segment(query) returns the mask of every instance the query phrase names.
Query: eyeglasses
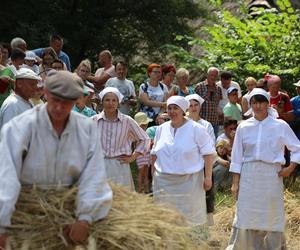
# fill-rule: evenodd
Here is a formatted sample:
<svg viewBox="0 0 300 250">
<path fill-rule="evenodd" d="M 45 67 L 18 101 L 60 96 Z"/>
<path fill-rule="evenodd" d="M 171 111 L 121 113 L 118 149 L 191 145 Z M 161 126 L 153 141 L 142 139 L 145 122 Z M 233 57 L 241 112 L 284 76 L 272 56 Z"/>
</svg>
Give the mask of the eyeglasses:
<svg viewBox="0 0 300 250">
<path fill-rule="evenodd" d="M 162 72 L 160 71 L 153 71 L 151 73 L 157 74 Z"/>
</svg>

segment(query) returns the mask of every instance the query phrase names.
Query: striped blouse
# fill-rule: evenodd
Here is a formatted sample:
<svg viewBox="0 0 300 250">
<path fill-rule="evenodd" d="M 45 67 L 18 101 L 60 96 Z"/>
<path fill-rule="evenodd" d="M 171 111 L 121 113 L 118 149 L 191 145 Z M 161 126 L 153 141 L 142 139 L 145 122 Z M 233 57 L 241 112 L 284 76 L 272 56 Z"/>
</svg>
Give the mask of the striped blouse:
<svg viewBox="0 0 300 250">
<path fill-rule="evenodd" d="M 92 118 L 97 121 L 97 126 L 100 131 L 100 136 L 101 142 L 105 157 L 112 158 L 117 157 L 121 155 L 132 155 L 132 143 L 136 141 L 135 151 L 139 153 L 144 154 L 149 150 L 150 139 L 146 132 L 129 116 L 122 114 L 119 110 L 116 120 L 112 121 L 106 119 L 104 111 Z"/>
</svg>

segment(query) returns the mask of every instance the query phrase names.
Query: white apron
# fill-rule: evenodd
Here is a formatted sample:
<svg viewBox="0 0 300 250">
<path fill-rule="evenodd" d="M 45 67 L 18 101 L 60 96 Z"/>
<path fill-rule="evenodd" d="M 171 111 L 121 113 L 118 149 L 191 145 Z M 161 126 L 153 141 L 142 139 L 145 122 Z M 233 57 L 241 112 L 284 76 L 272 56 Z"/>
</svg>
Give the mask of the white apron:
<svg viewBox="0 0 300 250">
<path fill-rule="evenodd" d="M 233 226 L 239 229 L 247 229 L 280 232 L 284 232 L 285 222 L 284 214 L 283 185 L 283 181 L 282 177 L 278 177 L 278 173 L 281 169 L 280 165 L 271 164 L 260 161 L 252 162 L 244 163 L 241 170 L 239 190 L 236 213 Z"/>
<path fill-rule="evenodd" d="M 135 191 L 134 184 L 132 177 L 130 166 L 129 164 L 122 164 L 115 158 L 104 158 L 105 164 L 107 179 L 118 185 L 128 187 L 130 191 Z"/>
<path fill-rule="evenodd" d="M 156 202 L 165 204 L 181 213 L 187 220 L 187 221 L 193 225 L 202 225 L 206 223 L 207 216 L 206 211 L 206 207 L 205 192 L 203 186 L 203 182 L 204 176 L 203 170 L 196 173 L 183 175 L 169 174 L 162 173 L 155 171 L 153 178 L 153 195 Z"/>
</svg>

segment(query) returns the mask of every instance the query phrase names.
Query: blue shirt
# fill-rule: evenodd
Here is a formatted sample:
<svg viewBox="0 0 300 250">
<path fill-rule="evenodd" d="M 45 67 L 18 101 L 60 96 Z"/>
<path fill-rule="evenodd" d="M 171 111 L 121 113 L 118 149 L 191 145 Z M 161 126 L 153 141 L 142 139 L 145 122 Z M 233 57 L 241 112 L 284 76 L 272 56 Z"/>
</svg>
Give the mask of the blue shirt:
<svg viewBox="0 0 300 250">
<path fill-rule="evenodd" d="M 293 107 L 293 112 L 296 117 L 300 117 L 300 95 L 294 97 L 290 100 Z"/>
<path fill-rule="evenodd" d="M 71 71 L 71 66 L 69 57 L 65 52 L 61 51 L 60 51 L 58 55 L 58 58 L 64 62 L 65 63 L 68 70 Z M 32 50 L 37 56 L 41 57 L 43 55 L 44 49 L 45 48 L 40 48 Z"/>
<path fill-rule="evenodd" d="M 84 109 L 80 111 L 78 107 L 75 104 L 72 109 L 72 110 L 81 114 L 87 117 L 91 117 L 97 114 L 95 111 L 90 108 L 86 106 L 83 108 Z"/>
<path fill-rule="evenodd" d="M 191 86 L 187 86 L 188 90 L 188 93 L 186 93 L 182 92 L 180 88 L 177 86 L 175 90 L 177 92 L 174 94 L 184 97 L 188 95 L 193 94 L 195 93 L 192 87 Z"/>
<path fill-rule="evenodd" d="M 290 100 L 293 108 L 293 113 L 295 116 L 295 121 L 291 122 L 290 123 L 290 124 L 296 135 L 299 140 L 300 140 L 300 95 L 294 97 Z"/>
</svg>

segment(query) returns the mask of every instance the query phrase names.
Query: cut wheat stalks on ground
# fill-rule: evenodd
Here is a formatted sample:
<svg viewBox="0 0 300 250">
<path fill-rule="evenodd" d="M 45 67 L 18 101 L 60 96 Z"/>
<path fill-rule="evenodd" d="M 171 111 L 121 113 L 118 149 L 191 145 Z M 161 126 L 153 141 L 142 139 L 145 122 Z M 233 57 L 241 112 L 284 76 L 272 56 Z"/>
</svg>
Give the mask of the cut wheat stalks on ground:
<svg viewBox="0 0 300 250">
<path fill-rule="evenodd" d="M 107 217 L 102 220 L 92 224 L 90 231 L 90 237 L 87 245 L 77 249 L 104 249 L 108 250 L 117 249 L 135 249 L 139 250 L 156 249 L 201 249 L 201 247 L 193 245 L 188 234 L 189 230 L 183 218 L 176 212 L 167 208 L 154 204 L 151 197 L 131 192 L 124 188 L 112 184 L 114 195 L 113 206 Z M 75 221 L 74 207 L 77 189 L 64 189 L 60 188 L 52 189 L 42 189 L 34 187 L 24 187 L 21 192 L 12 221 L 12 226 L 8 232 L 12 235 L 10 238 L 10 245 L 12 250 L 23 249 L 43 249 L 47 250 L 56 249 L 74 249 L 65 239 L 62 232 L 63 225 L 71 223 Z"/>
</svg>

